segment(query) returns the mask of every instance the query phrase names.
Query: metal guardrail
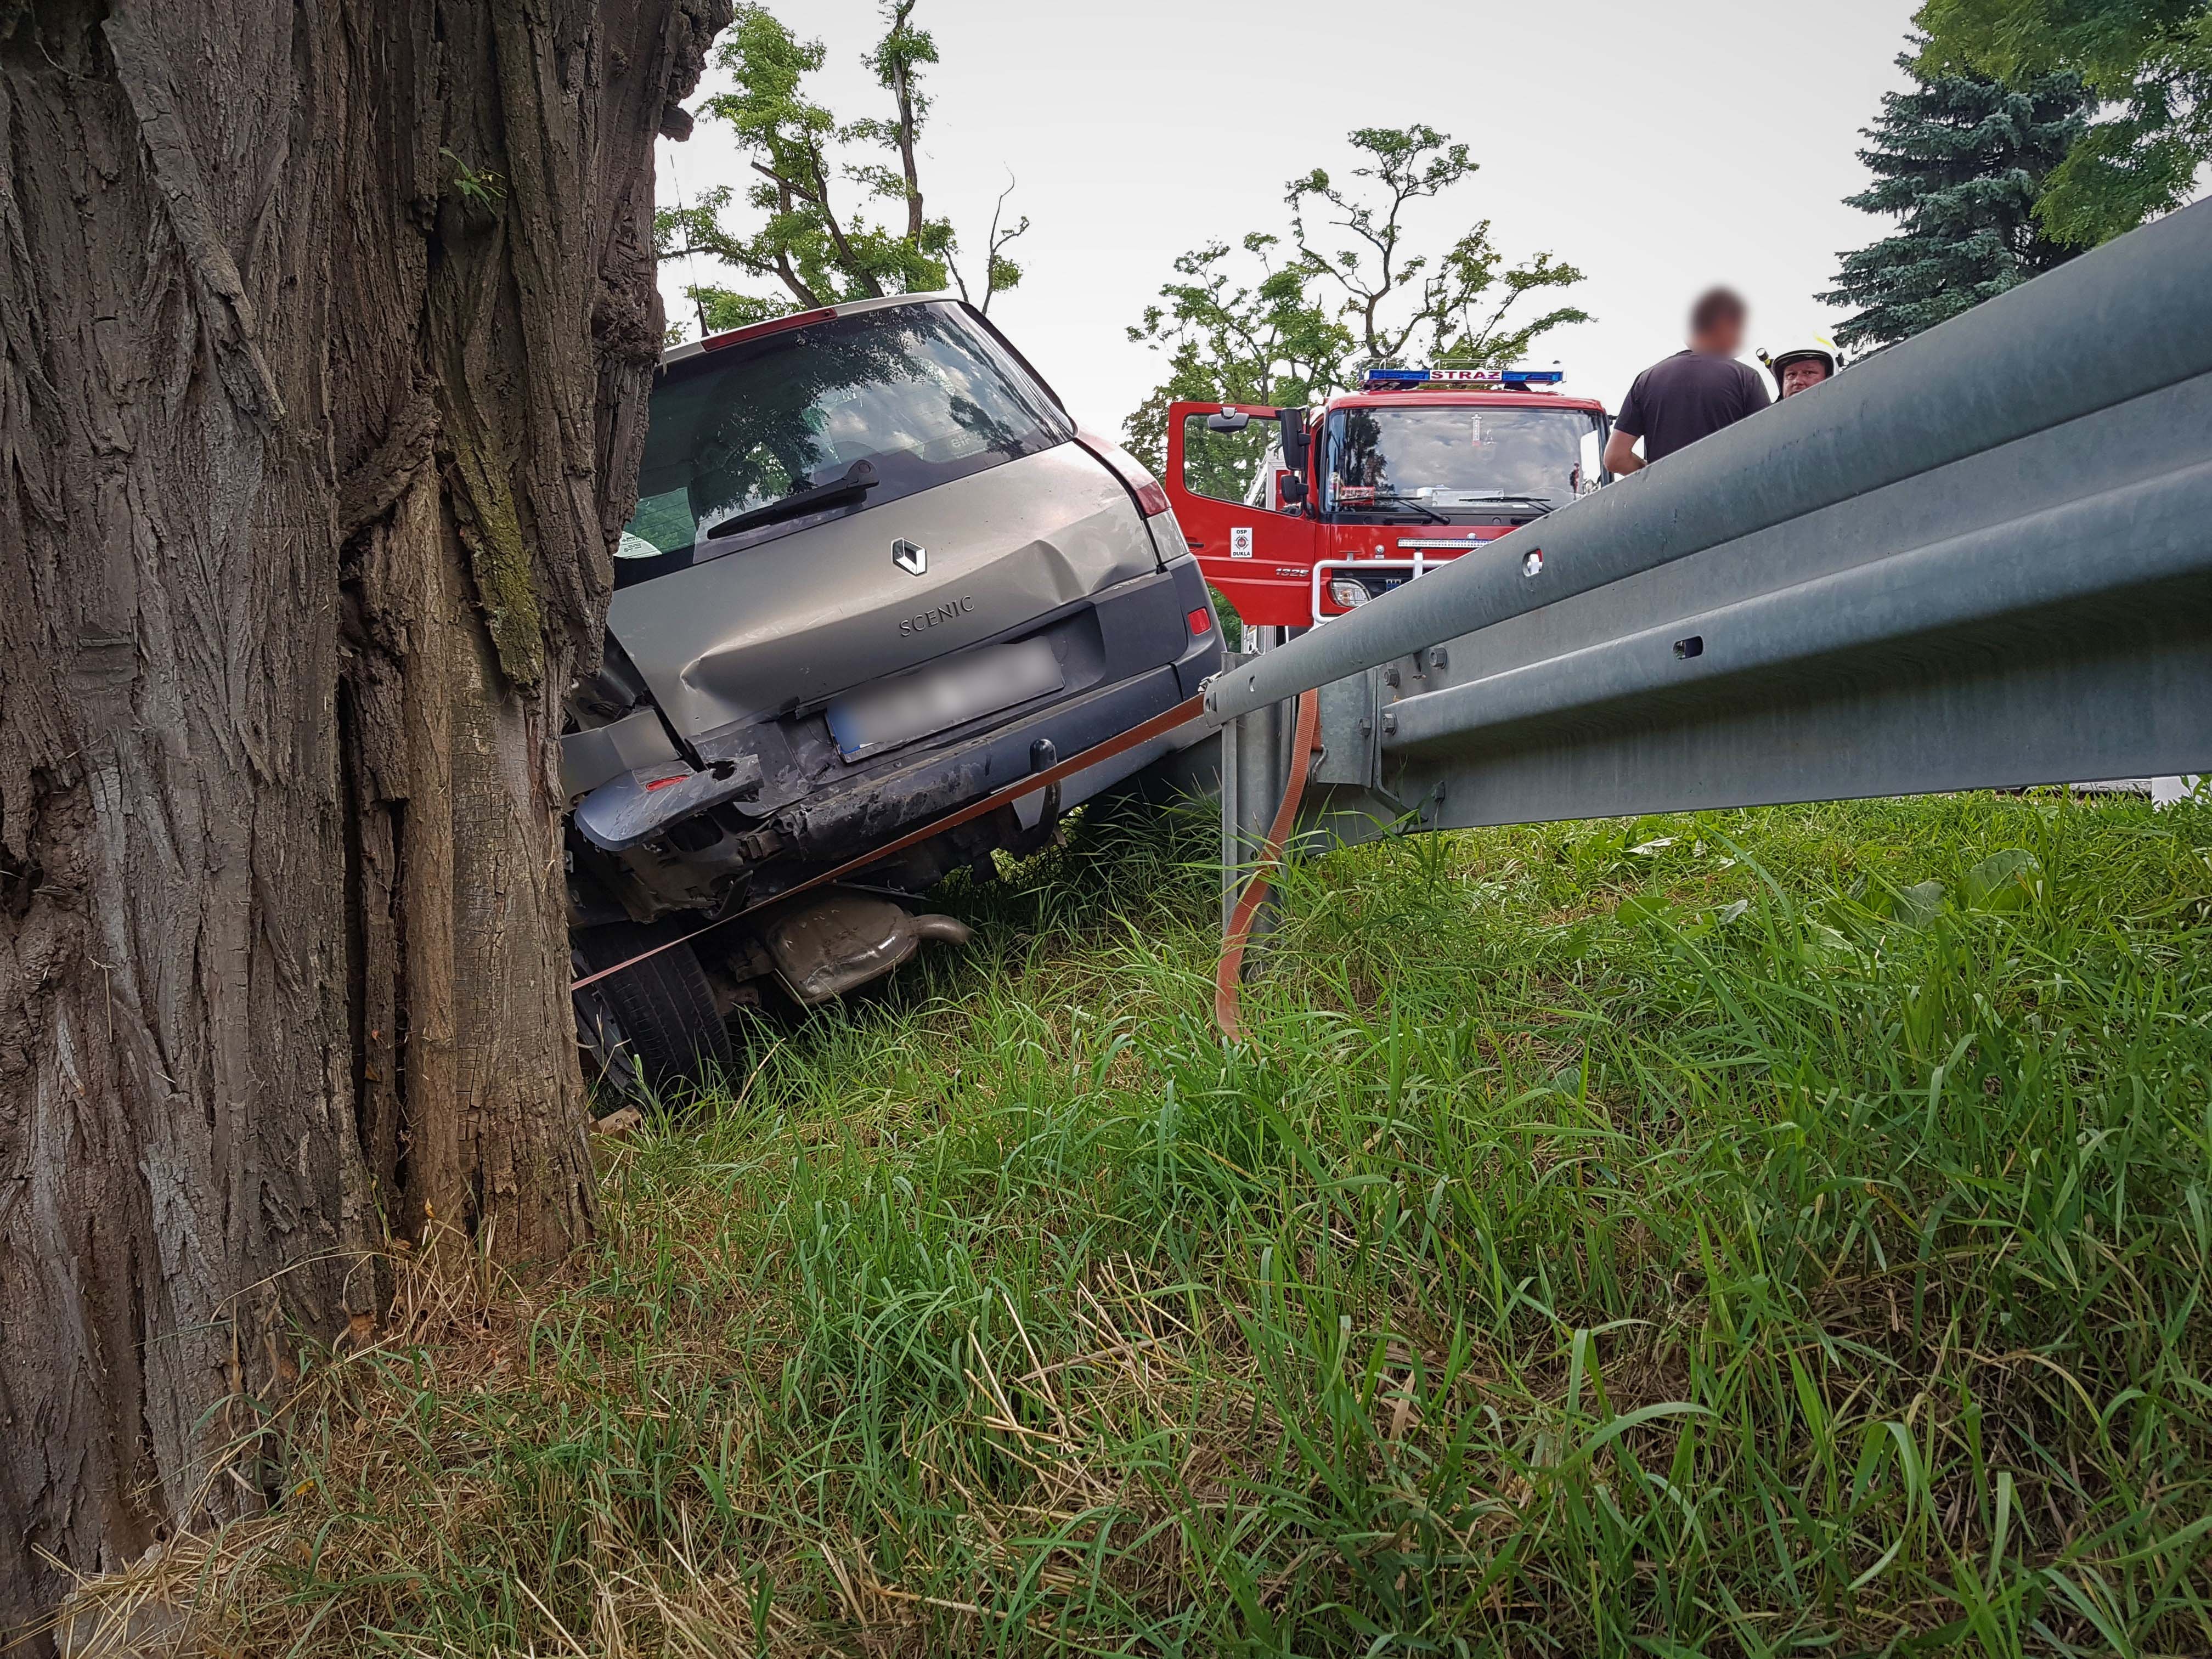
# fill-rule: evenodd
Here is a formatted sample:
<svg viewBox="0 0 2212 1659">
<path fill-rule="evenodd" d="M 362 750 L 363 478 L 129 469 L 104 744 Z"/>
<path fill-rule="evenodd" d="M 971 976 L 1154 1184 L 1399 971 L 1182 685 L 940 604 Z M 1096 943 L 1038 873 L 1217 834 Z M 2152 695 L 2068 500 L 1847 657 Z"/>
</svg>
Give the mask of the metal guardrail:
<svg viewBox="0 0 2212 1659">
<path fill-rule="evenodd" d="M 2175 213 L 1850 368 L 1835 380 L 1717 434 L 1340 617 L 1217 682 L 1208 698 L 1208 713 L 1226 718 L 1663 565 L 1818 514 L 2212 372 L 2212 202 Z M 1991 524 L 2011 515 L 2001 500 L 1986 502 Z M 2085 447 L 2099 441 L 2094 424 L 2078 434 Z M 1528 555 L 1541 552 L 1540 568 L 1528 575 Z"/>
<path fill-rule="evenodd" d="M 1208 688 L 1208 714 L 1224 721 L 1224 859 L 1233 864 L 1280 763 L 1280 717 L 1261 734 L 1252 714 L 1323 686 L 1323 743 L 1314 814 L 1353 838 L 1387 824 L 1425 829 L 2212 769 L 2212 203 L 2147 227 L 1234 669 Z"/>
</svg>

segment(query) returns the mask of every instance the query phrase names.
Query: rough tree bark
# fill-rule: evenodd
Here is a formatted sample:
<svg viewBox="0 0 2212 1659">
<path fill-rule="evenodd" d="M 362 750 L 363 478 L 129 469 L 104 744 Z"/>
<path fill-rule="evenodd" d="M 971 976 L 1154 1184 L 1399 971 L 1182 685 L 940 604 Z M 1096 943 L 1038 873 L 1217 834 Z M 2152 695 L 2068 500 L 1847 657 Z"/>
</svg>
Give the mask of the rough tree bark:
<svg viewBox="0 0 2212 1659">
<path fill-rule="evenodd" d="M 615 536 L 628 511 L 660 317 L 649 251 L 653 135 L 685 125 L 681 111 L 726 0 L 0 0 L 0 1626 L 32 1618 L 82 1574 L 131 1561 L 175 1527 L 208 1524 L 265 1502 L 252 1402 L 283 1391 L 295 1340 L 328 1335 L 376 1298 L 365 1252 L 385 1234 L 450 1230 L 514 1263 L 555 1258 L 585 1235 L 592 1207 L 561 913 L 555 743 L 561 690 L 598 648 Z"/>
</svg>

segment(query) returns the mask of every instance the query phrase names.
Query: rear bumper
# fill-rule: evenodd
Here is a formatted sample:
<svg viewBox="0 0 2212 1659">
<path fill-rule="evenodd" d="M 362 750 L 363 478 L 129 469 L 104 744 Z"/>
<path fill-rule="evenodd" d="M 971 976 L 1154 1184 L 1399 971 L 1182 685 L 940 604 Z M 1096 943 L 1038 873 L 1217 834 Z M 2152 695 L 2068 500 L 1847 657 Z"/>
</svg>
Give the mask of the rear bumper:
<svg viewBox="0 0 2212 1659">
<path fill-rule="evenodd" d="M 1049 743 L 1053 759 L 1066 757 L 1107 740 L 1183 701 L 1175 668 L 1164 666 L 1123 682 L 1095 690 L 957 745 L 922 757 L 908 767 L 843 791 L 817 794 L 788 810 L 781 819 L 800 857 L 816 863 L 848 858 L 1040 769 L 1041 744 Z M 1134 771 L 1155 757 L 1140 747 L 1079 774 L 1061 784 L 1063 805 L 1074 804 Z"/>
<path fill-rule="evenodd" d="M 950 744 L 901 756 L 896 765 L 855 778 L 843 788 L 820 787 L 780 814 L 776 821 L 801 859 L 811 864 L 849 858 L 1053 763 L 1103 743 L 1187 700 L 1221 664 L 1220 638 L 1195 561 L 1179 560 L 1158 579 L 1174 598 L 1172 639 L 1155 619 L 1141 631 L 1113 624 L 1139 620 L 1101 615 L 1117 657 L 1149 657 L 1156 665 L 1085 689 L 1055 703 Z M 1072 806 L 1133 774 L 1171 749 L 1174 739 L 1162 737 L 1074 775 L 1059 785 L 1061 806 Z M 1187 617 L 1202 608 L 1208 620 L 1205 633 L 1192 635 Z M 1023 801 L 1017 811 L 1024 823 L 1034 823 L 1042 803 Z M 1158 597 L 1143 609 L 1158 614 Z"/>
<path fill-rule="evenodd" d="M 627 914 L 633 921 L 770 899 L 829 866 L 850 860 L 1003 787 L 1108 741 L 1188 700 L 1222 664 L 1221 635 L 1199 565 L 1187 556 L 1018 631 L 1060 640 L 1073 685 L 1046 704 L 1013 710 L 855 763 L 842 759 L 820 711 L 728 728 L 696 742 L 696 769 L 687 760 L 638 769 L 593 789 L 571 820 L 572 907 L 578 920 Z M 1042 791 L 883 866 L 877 878 L 916 890 L 994 847 L 1019 846 L 1048 806 Z M 1171 733 L 1063 779 L 1054 797 L 1064 810 L 1121 782 L 1175 748 Z M 602 797 L 627 809 L 617 835 L 597 809 Z"/>
</svg>

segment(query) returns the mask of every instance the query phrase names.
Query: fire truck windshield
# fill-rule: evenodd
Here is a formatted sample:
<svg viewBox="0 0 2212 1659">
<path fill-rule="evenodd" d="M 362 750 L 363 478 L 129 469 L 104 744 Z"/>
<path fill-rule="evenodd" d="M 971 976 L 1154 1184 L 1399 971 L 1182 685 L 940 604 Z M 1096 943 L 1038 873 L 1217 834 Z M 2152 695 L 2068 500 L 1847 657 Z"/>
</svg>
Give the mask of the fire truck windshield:
<svg viewBox="0 0 2212 1659">
<path fill-rule="evenodd" d="M 1565 505 L 1595 481 L 1583 477 L 1586 443 L 1598 429 L 1597 416 L 1583 409 L 1407 405 L 1340 410 L 1330 415 L 1326 429 L 1323 513 L 1528 515 Z"/>
</svg>

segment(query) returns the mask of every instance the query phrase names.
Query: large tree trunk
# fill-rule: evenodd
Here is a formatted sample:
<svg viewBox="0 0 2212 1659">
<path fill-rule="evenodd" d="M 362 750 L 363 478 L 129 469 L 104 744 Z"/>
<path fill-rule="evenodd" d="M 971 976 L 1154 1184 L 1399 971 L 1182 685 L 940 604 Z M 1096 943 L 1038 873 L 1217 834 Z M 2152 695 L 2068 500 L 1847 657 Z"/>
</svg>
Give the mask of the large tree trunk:
<svg viewBox="0 0 2212 1659">
<path fill-rule="evenodd" d="M 598 648 L 614 537 L 628 511 L 660 319 L 649 252 L 653 135 L 677 124 L 725 0 L 0 0 L 0 1627 L 34 1616 L 81 1574 L 117 1567 L 166 1535 L 264 1502 L 253 1401 L 283 1390 L 290 1347 L 374 1306 L 371 1249 L 385 1234 L 453 1236 L 511 1263 L 556 1258 L 589 1227 L 589 1168 L 566 985 L 555 746 L 562 688 Z"/>
</svg>

